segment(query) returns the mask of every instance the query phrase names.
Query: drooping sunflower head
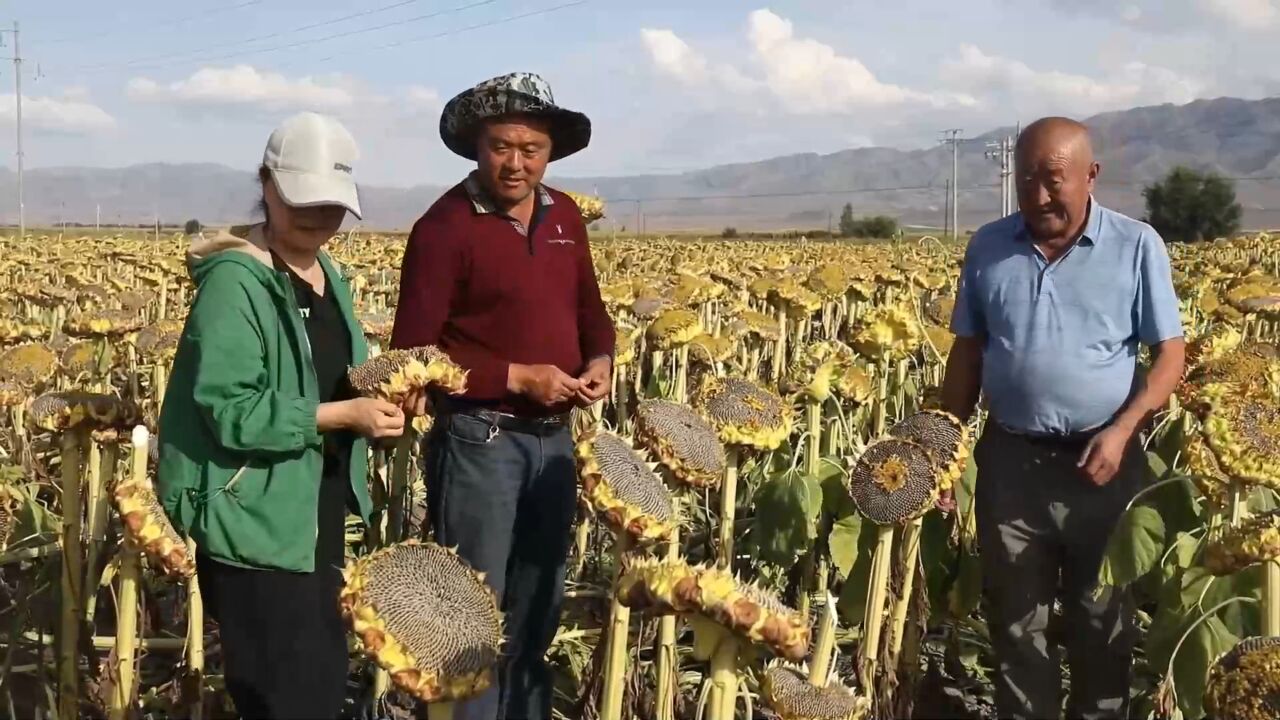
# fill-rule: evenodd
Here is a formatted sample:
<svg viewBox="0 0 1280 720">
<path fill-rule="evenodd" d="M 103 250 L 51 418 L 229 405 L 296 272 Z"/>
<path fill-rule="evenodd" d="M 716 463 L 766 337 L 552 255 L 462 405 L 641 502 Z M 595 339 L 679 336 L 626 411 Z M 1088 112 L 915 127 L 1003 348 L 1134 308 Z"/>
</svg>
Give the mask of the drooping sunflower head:
<svg viewBox="0 0 1280 720">
<path fill-rule="evenodd" d="M 58 356 L 44 344 L 30 343 L 13 347 L 0 354 L 0 380 L 10 381 L 20 386 L 34 390 L 43 386 L 51 379 L 58 369 Z"/>
<path fill-rule="evenodd" d="M 942 410 L 923 410 L 906 417 L 888 430 L 890 436 L 914 442 L 926 450 L 938 472 L 938 485 L 940 490 L 949 490 L 961 475 L 969 455 L 969 428 L 952 414 Z"/>
<path fill-rule="evenodd" d="M 348 370 L 348 380 L 355 391 L 364 397 L 378 397 L 388 401 L 398 403 L 414 392 L 434 385 L 451 394 L 464 393 L 466 386 L 466 372 L 439 349 L 431 346 L 391 350 L 382 353 Z"/>
<path fill-rule="evenodd" d="M 133 402 L 110 395 L 77 391 L 45 393 L 31 400 L 27 410 L 29 420 L 37 428 L 57 432 L 81 427 L 93 430 L 116 430 L 135 426 L 141 417 L 140 408 Z"/>
<path fill-rule="evenodd" d="M 690 566 L 683 560 L 663 560 L 644 558 L 631 561 L 619 579 L 617 595 L 620 602 L 632 609 L 689 614 L 702 618 L 741 637 L 766 647 L 787 660 L 800 661 L 808 653 L 811 631 L 805 617 L 785 604 L 771 591 L 743 582 L 726 571 L 702 566 Z"/>
<path fill-rule="evenodd" d="M 1260 389 L 1245 390 L 1226 384 L 1213 384 L 1206 387 L 1202 394 L 1209 408 L 1204 420 L 1203 433 L 1221 468 L 1234 479 L 1280 489 L 1280 403 L 1271 392 Z"/>
<path fill-rule="evenodd" d="M 1217 660 L 1210 668 L 1204 695 L 1205 710 L 1218 720 L 1269 720 L 1280 717 L 1280 637 L 1252 637 L 1243 640 Z"/>
<path fill-rule="evenodd" d="M 461 700 L 474 696 L 491 686 L 502 643 L 502 619 L 494 592 L 475 571 L 453 551 L 434 544 L 407 541 L 364 556 L 347 567 L 340 605 L 367 653 L 375 658 L 401 688 L 425 702 Z"/>
<path fill-rule="evenodd" d="M 105 309 L 99 309 L 77 312 L 69 316 L 64 323 L 64 332 L 74 337 L 116 337 L 137 331 L 142 325 L 140 314 L 134 311 Z"/>
<path fill-rule="evenodd" d="M 635 438 L 658 458 L 678 480 L 694 487 L 713 487 L 719 484 L 726 466 L 725 452 L 714 427 L 686 405 L 662 400 L 646 400 L 637 407 Z"/>
<path fill-rule="evenodd" d="M 806 675 L 799 669 L 776 661 L 767 668 L 761 683 L 763 696 L 770 709 L 779 716 L 780 720 L 863 720 L 871 706 L 870 698 L 859 696 L 854 690 L 834 682 L 824 688 L 810 684 Z"/>
<path fill-rule="evenodd" d="M 125 532 L 138 549 L 144 552 L 153 566 L 166 576 L 172 578 L 192 578 L 196 571 L 194 558 L 190 555 L 185 541 L 173 526 L 157 498 L 154 487 L 148 477 L 140 480 L 127 478 L 118 483 L 113 492 L 114 504 L 122 520 Z"/>
<path fill-rule="evenodd" d="M 864 356 L 874 360 L 898 360 L 908 357 L 918 349 L 922 341 L 923 331 L 911 310 L 903 305 L 887 305 L 873 308 L 860 319 L 853 341 L 853 348 Z"/>
<path fill-rule="evenodd" d="M 884 525 L 905 523 L 925 513 L 937 500 L 939 488 L 937 480 L 938 472 L 925 448 L 912 441 L 895 438 L 887 438 L 872 443 L 858 460 L 850 475 L 849 484 L 850 496 L 861 513 L 878 524 Z"/>
<path fill-rule="evenodd" d="M 1216 575 L 1229 575 L 1251 566 L 1280 559 L 1280 510 L 1275 510 L 1247 518 L 1238 527 L 1228 527 L 1210 541 L 1206 547 L 1204 559 L 1206 568 Z"/>
<path fill-rule="evenodd" d="M 694 396 L 693 406 L 708 418 L 725 444 L 745 446 L 761 450 L 771 450 L 777 447 L 791 434 L 794 411 L 779 396 L 755 382 L 742 378 L 722 378 L 708 377 Z"/>
<path fill-rule="evenodd" d="M 598 430 L 588 430 L 577 442 L 575 449 L 583 495 L 596 512 L 600 513 L 616 531 L 628 533 L 637 542 L 648 543 L 669 537 L 676 523 L 671 493 L 664 483 L 647 465 L 644 458 L 623 439 L 614 433 Z"/>
<path fill-rule="evenodd" d="M 605 217 L 605 207 L 604 202 L 601 198 L 580 193 L 565 191 L 562 191 L 572 199 L 577 206 L 584 223 L 590 224 Z"/>
<path fill-rule="evenodd" d="M 655 350 L 670 351 L 685 345 L 704 332 L 701 321 L 696 313 L 683 309 L 672 309 L 663 312 L 648 326 L 647 337 Z"/>
</svg>

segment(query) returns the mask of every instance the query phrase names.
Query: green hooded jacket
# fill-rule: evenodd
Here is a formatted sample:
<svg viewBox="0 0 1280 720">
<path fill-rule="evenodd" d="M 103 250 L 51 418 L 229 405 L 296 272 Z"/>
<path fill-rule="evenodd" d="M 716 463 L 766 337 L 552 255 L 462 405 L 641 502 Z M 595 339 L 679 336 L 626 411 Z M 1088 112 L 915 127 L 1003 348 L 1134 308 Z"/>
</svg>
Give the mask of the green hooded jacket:
<svg viewBox="0 0 1280 720">
<path fill-rule="evenodd" d="M 322 439 L 315 422 L 320 397 L 307 337 L 288 275 L 275 270 L 265 244 L 262 225 L 235 228 L 193 246 L 186 261 L 197 288 L 175 358 L 159 422 L 159 462 L 156 490 L 165 512 L 181 533 L 189 533 L 204 554 L 233 566 L 305 572 L 314 571 L 319 489 L 323 465 Z M 354 315 L 349 285 L 323 251 L 318 258 L 351 332 L 353 364 L 365 361 L 368 351 L 361 327 Z M 368 522 L 371 504 L 367 487 L 367 442 L 357 437 L 352 449 L 350 478 L 362 519 Z"/>
</svg>

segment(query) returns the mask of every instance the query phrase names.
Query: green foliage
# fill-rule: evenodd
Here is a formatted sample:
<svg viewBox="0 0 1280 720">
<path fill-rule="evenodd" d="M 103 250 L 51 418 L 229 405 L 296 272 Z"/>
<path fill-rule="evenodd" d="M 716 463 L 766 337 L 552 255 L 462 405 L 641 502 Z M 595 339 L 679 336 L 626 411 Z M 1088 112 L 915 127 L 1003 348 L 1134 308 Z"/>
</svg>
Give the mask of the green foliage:
<svg viewBox="0 0 1280 720">
<path fill-rule="evenodd" d="M 753 510 L 755 521 L 753 536 L 759 559 L 786 568 L 791 567 L 801 555 L 808 551 L 817 536 L 817 519 L 822 507 L 823 493 L 819 479 L 798 471 L 790 471 L 766 479 L 755 492 Z"/>
<path fill-rule="evenodd" d="M 195 235 L 200 233 L 203 229 L 203 225 L 196 219 L 191 219 L 186 222 L 184 229 L 185 234 L 190 235 Z"/>
<path fill-rule="evenodd" d="M 862 624 L 867 600 L 874 549 L 877 542 L 879 527 L 871 522 L 862 522 L 859 516 L 850 516 L 837 522 L 831 536 L 833 560 L 837 541 L 846 549 L 836 565 L 847 567 L 848 571 L 841 571 L 846 578 L 839 597 L 837 608 L 841 620 L 845 625 L 853 626 Z M 849 541 L 853 517 L 859 517 L 856 532 L 856 544 Z M 850 565 L 848 552 L 852 548 L 853 561 Z"/>
<path fill-rule="evenodd" d="M 1110 538 L 1100 573 L 1099 583 L 1106 586 L 1126 586 L 1138 580 L 1155 568 L 1164 551 L 1165 525 L 1158 511 L 1150 506 L 1138 505 L 1123 514 Z"/>
<path fill-rule="evenodd" d="M 1167 241 L 1192 242 L 1229 236 L 1240 230 L 1242 209 L 1236 200 L 1234 184 L 1229 180 L 1215 173 L 1202 173 L 1180 165 L 1175 168 L 1161 181 L 1145 188 L 1143 192 L 1147 209 L 1147 220 Z"/>
<path fill-rule="evenodd" d="M 734 239 L 739 237 L 739 233 L 737 229 L 733 227 L 727 227 L 722 230 L 721 237 L 723 239 Z"/>
<path fill-rule="evenodd" d="M 899 228 L 897 220 L 893 217 L 880 215 L 861 218 L 855 218 L 850 204 L 846 204 L 842 212 L 839 225 L 840 235 L 844 237 L 850 237 L 884 239 L 893 238 L 898 232 Z"/>
</svg>

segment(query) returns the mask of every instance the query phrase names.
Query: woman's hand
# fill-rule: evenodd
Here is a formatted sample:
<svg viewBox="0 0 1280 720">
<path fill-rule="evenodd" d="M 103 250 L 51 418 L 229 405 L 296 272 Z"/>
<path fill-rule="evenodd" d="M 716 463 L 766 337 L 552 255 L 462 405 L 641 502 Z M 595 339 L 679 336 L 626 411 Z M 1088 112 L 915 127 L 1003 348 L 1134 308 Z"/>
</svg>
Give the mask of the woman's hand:
<svg viewBox="0 0 1280 720">
<path fill-rule="evenodd" d="M 358 398 L 350 400 L 320 404 L 317 413 L 318 428 L 322 432 L 334 429 L 349 429 L 371 439 L 376 439 L 401 436 L 405 426 L 405 416 L 401 408 L 391 403 L 379 399 L 367 398 Z"/>
</svg>

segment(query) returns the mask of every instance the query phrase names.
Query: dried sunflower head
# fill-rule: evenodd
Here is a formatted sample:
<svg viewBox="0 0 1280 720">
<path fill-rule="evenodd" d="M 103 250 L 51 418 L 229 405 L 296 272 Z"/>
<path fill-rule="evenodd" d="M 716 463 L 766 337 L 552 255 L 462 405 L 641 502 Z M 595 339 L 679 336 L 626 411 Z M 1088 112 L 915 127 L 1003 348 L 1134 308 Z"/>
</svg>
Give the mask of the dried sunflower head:
<svg viewBox="0 0 1280 720">
<path fill-rule="evenodd" d="M 1280 637 L 1252 637 L 1241 641 L 1231 650 L 1218 659 L 1210 668 L 1204 695 L 1205 710 L 1218 720 L 1272 720 L 1280 716 Z"/>
<path fill-rule="evenodd" d="M 662 313 L 648 326 L 647 337 L 654 350 L 669 351 L 685 345 L 705 331 L 697 314 L 691 311 L 682 309 L 672 309 Z"/>
<path fill-rule="evenodd" d="M 1235 528 L 1229 527 L 1207 544 L 1204 559 L 1206 568 L 1216 575 L 1229 575 L 1251 566 L 1280 559 L 1280 509 L 1248 518 Z"/>
<path fill-rule="evenodd" d="M 1203 433 L 1221 468 L 1234 479 L 1280 489 L 1280 403 L 1273 393 L 1260 390 L 1244 390 L 1234 385 L 1224 383 L 1208 385 L 1201 393 L 1209 408 L 1204 420 Z"/>
<path fill-rule="evenodd" d="M 365 649 L 403 690 L 426 702 L 461 700 L 474 696 L 491 686 L 502 643 L 502 619 L 495 595 L 484 579 L 452 551 L 434 544 L 409 541 L 368 554 L 348 566 L 339 604 Z"/>
<path fill-rule="evenodd" d="M 610 432 L 591 430 L 585 433 L 574 448 L 584 497 L 596 511 L 605 517 L 616 531 L 628 533 L 635 541 L 646 543 L 668 538 L 677 521 L 670 492 L 663 482 L 649 467 L 642 456 L 620 437 Z"/>
<path fill-rule="evenodd" d="M 379 397 L 390 402 L 399 403 L 414 392 L 434 385 L 451 394 L 465 393 L 466 381 L 466 372 L 435 346 L 424 346 L 419 348 L 388 350 L 348 370 L 348 379 L 353 389 L 359 394 L 366 397 Z"/>
<path fill-rule="evenodd" d="M 893 437 L 873 442 L 859 458 L 849 477 L 849 493 L 860 512 L 877 524 L 885 525 L 906 523 L 924 514 L 937 501 L 939 489 L 937 478 L 938 471 L 926 449 L 914 442 Z"/>
<path fill-rule="evenodd" d="M 913 354 L 919 348 L 922 341 L 923 331 L 910 309 L 900 305 L 874 307 L 858 321 L 858 329 L 854 336 L 853 345 L 854 349 L 864 356 L 874 360 L 886 359 L 891 361 L 903 359 Z"/>
<path fill-rule="evenodd" d="M 726 571 L 702 566 L 690 566 L 682 560 L 660 560 L 649 558 L 635 558 L 628 564 L 618 583 L 617 598 L 625 605 L 633 609 L 663 612 L 675 612 L 699 616 L 743 638 L 762 645 L 788 660 L 798 661 L 807 655 L 812 631 L 805 617 L 779 600 L 775 594 L 758 586 L 742 582 Z"/>
<path fill-rule="evenodd" d="M 716 428 L 722 442 L 764 450 L 774 449 L 790 436 L 794 421 L 792 408 L 777 395 L 755 382 L 741 378 L 723 378 L 707 377 L 695 396 L 692 403 Z"/>
<path fill-rule="evenodd" d="M 761 683 L 763 696 L 770 709 L 779 716 L 780 720 L 862 720 L 871 708 L 870 699 L 859 695 L 853 690 L 835 682 L 821 688 L 810 683 L 806 674 L 798 668 L 775 662 L 767 668 Z"/>
<path fill-rule="evenodd" d="M 967 426 L 952 414 L 942 410 L 922 410 L 902 419 L 887 431 L 890 436 L 916 443 L 927 451 L 937 471 L 937 482 L 940 490 L 949 490 L 960 476 L 968 459 L 970 434 Z"/>
<path fill-rule="evenodd" d="M 635 432 L 636 440 L 649 450 L 670 470 L 675 478 L 693 487 L 713 487 L 718 485 L 726 467 L 726 456 L 715 430 L 707 421 L 687 406 L 663 400 L 646 400 L 638 406 L 635 419 L 636 425 Z"/>
<path fill-rule="evenodd" d="M 44 344 L 29 343 L 12 347 L 0 354 L 0 381 L 9 381 L 21 387 L 32 389 L 37 389 L 47 383 L 54 375 L 58 368 L 58 356 Z"/>
</svg>

